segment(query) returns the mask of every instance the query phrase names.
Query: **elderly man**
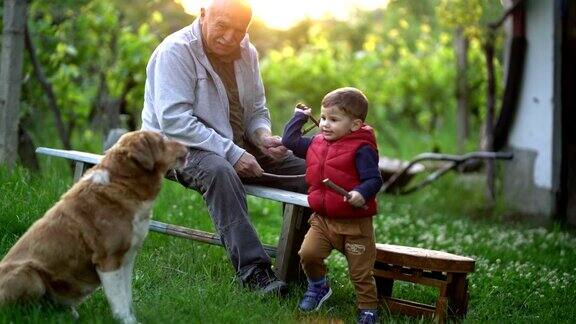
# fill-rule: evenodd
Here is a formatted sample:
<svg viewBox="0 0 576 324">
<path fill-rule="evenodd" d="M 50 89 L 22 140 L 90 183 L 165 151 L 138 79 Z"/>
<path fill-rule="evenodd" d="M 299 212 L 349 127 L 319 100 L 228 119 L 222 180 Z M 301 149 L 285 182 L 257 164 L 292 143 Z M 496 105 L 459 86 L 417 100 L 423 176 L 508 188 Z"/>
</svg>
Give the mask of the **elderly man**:
<svg viewBox="0 0 576 324">
<path fill-rule="evenodd" d="M 214 0 L 200 10 L 200 16 L 192 24 L 169 36 L 159 45 L 152 55 L 148 64 L 144 108 L 142 114 L 142 128 L 159 132 L 188 146 L 190 152 L 185 168 L 176 175 L 177 179 L 182 185 L 201 192 L 208 207 L 210 215 L 236 271 L 237 278 L 246 286 L 263 293 L 279 293 L 285 289 L 285 283 L 279 280 L 271 268 L 271 262 L 249 220 L 244 183 L 272 184 L 273 179 L 262 176 L 263 172 L 279 174 L 301 174 L 305 172 L 304 161 L 295 157 L 282 146 L 280 137 L 271 135 L 271 124 L 259 68 L 257 51 L 249 41 L 247 31 L 252 15 L 250 6 L 244 0 Z M 283 181 L 283 189 L 305 192 L 306 188 L 302 179 L 289 182 Z"/>
</svg>

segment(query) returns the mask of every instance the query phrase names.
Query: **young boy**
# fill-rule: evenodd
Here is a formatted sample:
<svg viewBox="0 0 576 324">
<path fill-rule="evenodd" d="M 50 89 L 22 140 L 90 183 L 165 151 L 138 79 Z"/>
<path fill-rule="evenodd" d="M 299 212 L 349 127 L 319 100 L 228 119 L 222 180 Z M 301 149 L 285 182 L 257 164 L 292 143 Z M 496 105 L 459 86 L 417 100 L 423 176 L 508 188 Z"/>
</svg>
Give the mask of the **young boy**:
<svg viewBox="0 0 576 324">
<path fill-rule="evenodd" d="M 320 133 L 310 138 L 302 137 L 301 129 L 311 114 L 310 109 L 303 110 L 296 108 L 293 118 L 286 125 L 283 136 L 283 144 L 298 156 L 306 159 L 306 180 L 309 186 L 308 199 L 311 208 L 314 212 L 309 221 L 311 227 L 305 237 L 299 252 L 302 267 L 308 278 L 308 289 L 299 304 L 299 309 L 304 312 L 318 310 L 332 293 L 326 274 L 327 270 L 324 261 L 334 248 L 346 255 L 351 279 L 355 287 L 359 312 L 358 323 L 376 323 L 378 318 L 376 287 L 372 271 L 376 255 L 372 217 L 376 212 L 375 196 L 383 184 L 378 167 L 378 157 L 376 140 L 372 128 L 364 124 L 368 107 L 368 100 L 362 92 L 354 88 L 348 87 L 337 89 L 327 94 L 322 101 L 320 125 Z M 324 178 L 328 178 L 348 192 L 346 198 L 323 184 Z"/>
</svg>

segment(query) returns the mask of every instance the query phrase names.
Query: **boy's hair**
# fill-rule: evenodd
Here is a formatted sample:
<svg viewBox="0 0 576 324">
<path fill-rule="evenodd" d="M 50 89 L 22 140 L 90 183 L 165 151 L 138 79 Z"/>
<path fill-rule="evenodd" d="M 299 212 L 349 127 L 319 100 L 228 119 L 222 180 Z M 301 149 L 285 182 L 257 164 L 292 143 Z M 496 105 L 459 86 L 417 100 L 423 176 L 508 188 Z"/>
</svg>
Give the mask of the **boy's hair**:
<svg viewBox="0 0 576 324">
<path fill-rule="evenodd" d="M 361 119 L 364 123 L 368 109 L 368 98 L 359 90 L 352 87 L 344 87 L 333 90 L 324 96 L 321 105 L 324 107 L 332 107 L 334 106 L 338 108 L 348 115 L 356 119 Z"/>
</svg>

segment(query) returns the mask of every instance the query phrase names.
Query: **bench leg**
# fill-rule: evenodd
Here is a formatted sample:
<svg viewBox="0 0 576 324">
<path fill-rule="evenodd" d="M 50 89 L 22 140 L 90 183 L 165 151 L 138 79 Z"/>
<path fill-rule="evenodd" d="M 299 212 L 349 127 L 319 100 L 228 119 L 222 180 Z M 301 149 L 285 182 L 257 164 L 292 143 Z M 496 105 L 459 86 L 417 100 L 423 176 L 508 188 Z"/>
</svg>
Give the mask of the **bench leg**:
<svg viewBox="0 0 576 324">
<path fill-rule="evenodd" d="M 86 163 L 77 161 L 75 164 L 74 177 L 74 183 L 78 182 L 85 172 L 89 167 Z"/>
<path fill-rule="evenodd" d="M 465 316 L 467 312 L 468 300 L 468 281 L 466 273 L 453 273 L 452 276 L 452 280 L 448 286 L 448 307 L 449 315 L 456 317 L 461 317 Z"/>
<path fill-rule="evenodd" d="M 434 316 L 437 322 L 441 324 L 445 323 L 446 319 L 447 303 L 448 303 L 447 299 L 447 284 L 441 287 L 438 299 L 436 303 L 436 307 Z"/>
<path fill-rule="evenodd" d="M 383 301 L 385 297 L 391 297 L 393 292 L 393 287 L 394 281 L 393 279 L 378 277 L 380 276 L 374 276 L 375 281 L 376 283 L 378 300 Z M 384 269 L 384 268 L 381 263 L 376 262 L 375 265 L 375 269 Z"/>
<path fill-rule="evenodd" d="M 305 276 L 301 270 L 298 252 L 309 226 L 306 219 L 306 208 L 300 206 L 289 204 L 285 204 L 284 209 L 283 223 L 277 251 L 276 264 L 275 269 L 280 279 L 286 282 L 304 280 Z"/>
</svg>

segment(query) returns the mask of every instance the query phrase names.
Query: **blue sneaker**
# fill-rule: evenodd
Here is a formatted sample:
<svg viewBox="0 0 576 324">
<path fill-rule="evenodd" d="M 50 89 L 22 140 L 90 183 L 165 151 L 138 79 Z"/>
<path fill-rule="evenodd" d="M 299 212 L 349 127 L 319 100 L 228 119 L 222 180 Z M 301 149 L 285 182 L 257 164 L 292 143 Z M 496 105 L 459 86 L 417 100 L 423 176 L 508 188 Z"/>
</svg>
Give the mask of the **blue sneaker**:
<svg viewBox="0 0 576 324">
<path fill-rule="evenodd" d="M 378 311 L 376 310 L 364 309 L 366 310 L 360 310 L 357 323 L 360 324 L 373 324 L 378 323 Z"/>
<path fill-rule="evenodd" d="M 305 312 L 309 312 L 318 310 L 321 306 L 331 295 L 332 291 L 326 280 L 325 282 L 313 284 L 309 282 L 307 290 L 300 302 L 299 307 L 300 311 Z"/>
</svg>

